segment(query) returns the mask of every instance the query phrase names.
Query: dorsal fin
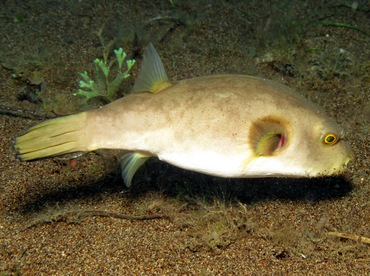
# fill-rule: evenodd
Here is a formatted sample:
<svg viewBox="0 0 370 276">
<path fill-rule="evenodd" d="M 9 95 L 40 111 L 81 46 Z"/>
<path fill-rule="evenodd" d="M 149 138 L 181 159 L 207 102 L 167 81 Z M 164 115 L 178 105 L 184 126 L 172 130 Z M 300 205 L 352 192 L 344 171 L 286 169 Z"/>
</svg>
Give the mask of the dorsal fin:
<svg viewBox="0 0 370 276">
<path fill-rule="evenodd" d="M 172 85 L 169 81 L 162 62 L 157 52 L 152 43 L 148 43 L 150 44 L 145 48 L 143 56 L 143 60 L 142 62 L 140 71 L 133 88 L 133 92 L 148 92 L 157 93 Z"/>
</svg>

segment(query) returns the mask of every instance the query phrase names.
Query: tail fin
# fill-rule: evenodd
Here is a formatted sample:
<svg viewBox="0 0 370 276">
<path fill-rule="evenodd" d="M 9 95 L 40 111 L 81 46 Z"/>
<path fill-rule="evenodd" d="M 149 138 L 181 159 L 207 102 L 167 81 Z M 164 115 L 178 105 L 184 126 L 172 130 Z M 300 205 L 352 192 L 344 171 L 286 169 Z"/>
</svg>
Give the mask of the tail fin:
<svg viewBox="0 0 370 276">
<path fill-rule="evenodd" d="M 19 137 L 16 138 L 15 145 L 14 147 L 17 153 L 17 156 L 22 160 L 30 160 L 59 155 L 67 153 L 82 151 L 88 151 L 88 141 L 86 141 L 86 133 L 85 129 L 87 114 L 87 112 L 77 114 L 58 118 L 45 121 L 32 127 Z"/>
</svg>

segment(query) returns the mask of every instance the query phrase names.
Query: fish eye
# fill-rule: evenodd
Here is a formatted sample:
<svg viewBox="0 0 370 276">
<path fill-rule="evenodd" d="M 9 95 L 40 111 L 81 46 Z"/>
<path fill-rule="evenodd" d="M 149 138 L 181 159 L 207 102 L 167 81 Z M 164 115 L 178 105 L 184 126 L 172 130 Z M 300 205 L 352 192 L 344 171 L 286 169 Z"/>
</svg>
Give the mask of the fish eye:
<svg viewBox="0 0 370 276">
<path fill-rule="evenodd" d="M 338 141 L 338 137 L 334 134 L 333 133 L 329 133 L 325 135 L 323 139 L 323 142 L 328 145 L 333 145 Z"/>
</svg>

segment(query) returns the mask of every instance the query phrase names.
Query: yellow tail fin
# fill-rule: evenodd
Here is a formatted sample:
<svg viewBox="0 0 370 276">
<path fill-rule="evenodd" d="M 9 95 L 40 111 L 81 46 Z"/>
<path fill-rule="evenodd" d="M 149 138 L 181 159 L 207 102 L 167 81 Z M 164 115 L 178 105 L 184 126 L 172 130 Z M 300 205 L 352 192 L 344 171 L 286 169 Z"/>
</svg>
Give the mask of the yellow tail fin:
<svg viewBox="0 0 370 276">
<path fill-rule="evenodd" d="M 77 114 L 58 118 L 45 121 L 32 127 L 19 137 L 16 138 L 15 145 L 14 147 L 17 153 L 17 156 L 22 160 L 32 160 L 50 156 L 54 156 L 68 153 L 88 150 L 88 141 L 86 141 L 86 130 L 85 126 L 86 124 L 87 112 Z"/>
</svg>

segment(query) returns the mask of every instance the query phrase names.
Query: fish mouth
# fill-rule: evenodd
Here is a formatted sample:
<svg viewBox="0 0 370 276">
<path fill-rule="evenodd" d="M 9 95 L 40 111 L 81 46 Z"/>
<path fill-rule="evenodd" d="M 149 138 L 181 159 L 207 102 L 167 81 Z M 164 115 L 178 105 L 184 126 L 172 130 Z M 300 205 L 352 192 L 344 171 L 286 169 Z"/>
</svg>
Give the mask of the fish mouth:
<svg viewBox="0 0 370 276">
<path fill-rule="evenodd" d="M 331 175 L 335 176 L 342 175 L 347 171 L 348 164 L 350 161 L 354 159 L 354 157 L 353 155 L 349 155 L 344 161 L 341 165 L 337 165 L 339 166 L 333 169 L 333 174 Z"/>
<path fill-rule="evenodd" d="M 345 153 L 344 152 L 343 157 L 342 161 L 337 163 L 337 167 L 336 165 L 333 169 L 334 172 L 333 175 L 335 176 L 344 174 L 347 170 L 348 164 L 353 160 L 355 156 L 353 151 L 349 145 L 349 144 L 344 141 L 342 142 L 344 142 L 343 147 L 344 145 Z"/>
<path fill-rule="evenodd" d="M 343 175 L 347 171 L 348 163 L 355 158 L 354 157 L 353 155 L 348 155 L 345 159 L 340 162 L 337 163 L 332 167 L 322 171 L 318 172 L 315 173 L 315 169 L 313 169 L 309 172 L 307 172 L 308 176 L 311 177 L 326 177 L 339 176 Z"/>
<path fill-rule="evenodd" d="M 353 157 L 355 156 L 351 156 L 347 157 L 346 161 L 344 163 L 344 167 L 347 167 L 348 163 L 355 158 Z"/>
</svg>

